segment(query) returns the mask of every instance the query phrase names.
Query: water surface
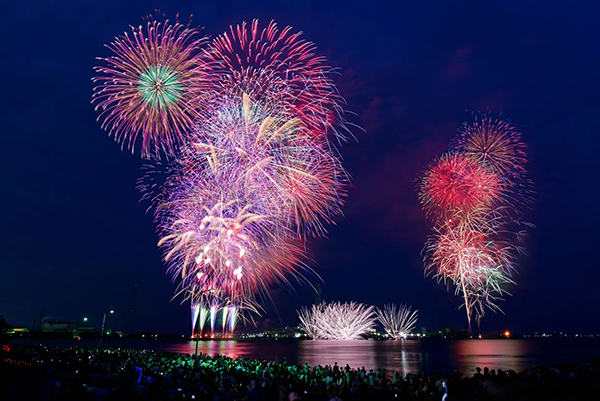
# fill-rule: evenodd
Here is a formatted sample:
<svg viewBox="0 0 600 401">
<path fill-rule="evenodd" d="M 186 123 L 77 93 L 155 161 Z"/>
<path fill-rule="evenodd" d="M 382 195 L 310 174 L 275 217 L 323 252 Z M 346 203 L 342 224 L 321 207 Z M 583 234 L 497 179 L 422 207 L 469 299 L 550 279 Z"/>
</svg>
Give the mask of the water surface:
<svg viewBox="0 0 600 401">
<path fill-rule="evenodd" d="M 591 357 L 600 358 L 600 339 L 536 338 L 538 339 L 502 339 L 468 340 L 433 339 L 389 341 L 379 341 L 367 340 L 360 341 L 306 340 L 250 340 L 200 341 L 149 339 L 144 340 L 130 339 L 104 339 L 103 346 L 142 349 L 149 349 L 192 354 L 196 352 L 196 343 L 199 353 L 211 355 L 222 354 L 232 358 L 240 357 L 254 359 L 314 365 L 331 365 L 337 362 L 341 366 L 348 364 L 351 368 L 382 369 L 397 371 L 402 374 L 423 372 L 432 373 L 437 370 L 447 374 L 456 369 L 470 376 L 476 367 L 519 371 L 536 365 L 569 362 L 587 362 Z M 43 344 L 61 346 L 88 345 L 98 346 L 97 340 L 40 340 Z"/>
</svg>

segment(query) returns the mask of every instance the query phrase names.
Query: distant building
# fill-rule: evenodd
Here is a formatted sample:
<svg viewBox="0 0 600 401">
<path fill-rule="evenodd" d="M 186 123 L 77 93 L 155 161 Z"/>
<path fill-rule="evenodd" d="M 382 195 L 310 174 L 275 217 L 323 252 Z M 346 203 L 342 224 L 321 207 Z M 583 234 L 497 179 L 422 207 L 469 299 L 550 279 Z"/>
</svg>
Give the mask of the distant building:
<svg viewBox="0 0 600 401">
<path fill-rule="evenodd" d="M 86 333 L 93 333 L 98 332 L 90 325 L 81 325 L 77 323 L 71 322 L 66 322 L 51 321 L 47 322 L 43 322 L 41 326 L 41 331 L 47 333 L 71 333 L 75 335 L 78 335 Z"/>
</svg>

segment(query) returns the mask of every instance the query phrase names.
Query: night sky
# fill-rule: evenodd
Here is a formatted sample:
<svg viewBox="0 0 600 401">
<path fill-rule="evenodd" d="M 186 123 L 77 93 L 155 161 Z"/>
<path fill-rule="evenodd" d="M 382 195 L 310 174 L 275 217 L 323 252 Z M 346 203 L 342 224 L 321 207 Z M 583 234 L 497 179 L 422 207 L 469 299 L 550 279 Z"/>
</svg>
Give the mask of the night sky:
<svg viewBox="0 0 600 401">
<path fill-rule="evenodd" d="M 215 37 L 230 26 L 259 17 L 264 27 L 270 19 L 302 31 L 341 73 L 335 82 L 347 102 L 348 120 L 365 128 L 353 132 L 356 137 L 340 148 L 353 181 L 342 215 L 326 237 L 309 242 L 314 269 L 323 279 L 323 298 L 328 301 L 356 301 L 382 306 L 386 302 L 407 303 L 420 311 L 419 327 L 466 326 L 460 298 L 424 274 L 420 252 L 432 225 L 420 209 L 414 180 L 432 158 L 444 152 L 460 124 L 476 111 L 501 112 L 519 128 L 528 147 L 530 176 L 535 182 L 535 201 L 525 218 L 536 225 L 526 242 L 529 255 L 520 258 L 517 284 L 501 305 L 507 315 L 489 313 L 482 322 L 482 330 L 545 331 L 600 333 L 599 307 L 600 265 L 598 261 L 599 187 L 600 28 L 597 23 L 600 3 L 589 1 L 556 2 L 498 1 L 378 1 L 346 2 L 338 0 L 177 1 L 73 0 L 69 1 L 4 1 L 0 6 L 0 115 L 1 119 L 0 200 L 0 312 L 10 324 L 31 327 L 36 316 L 76 322 L 86 315 L 98 327 L 104 313 L 112 306 L 116 311 L 111 324 L 118 329 L 126 322 L 134 285 L 138 285 L 135 330 L 185 334 L 190 331 L 189 306 L 171 298 L 175 289 L 162 264 L 153 219 L 135 186 L 144 161 L 124 150 L 101 130 L 91 103 L 95 57 L 110 55 L 104 46 L 159 7 L 168 17 L 194 15 L 194 23 L 205 27 L 204 33 Z M 295 291 L 277 287 L 271 292 L 275 303 L 258 323 L 264 327 L 297 324 L 296 309 L 313 301 L 314 293 L 309 287 L 295 285 Z"/>
</svg>

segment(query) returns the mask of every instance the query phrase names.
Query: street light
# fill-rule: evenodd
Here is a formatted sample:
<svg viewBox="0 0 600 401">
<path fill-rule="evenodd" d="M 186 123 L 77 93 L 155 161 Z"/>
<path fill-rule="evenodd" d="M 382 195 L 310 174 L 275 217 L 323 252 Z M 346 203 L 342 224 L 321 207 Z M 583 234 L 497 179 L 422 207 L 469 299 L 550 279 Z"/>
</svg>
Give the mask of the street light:
<svg viewBox="0 0 600 401">
<path fill-rule="evenodd" d="M 102 342 L 105 325 L 106 318 L 107 312 L 105 312 L 103 316 L 102 328 L 101 329 L 99 347 L 101 347 L 102 346 Z M 111 307 L 111 309 L 109 312 L 110 314 L 114 314 L 114 311 Z"/>
<path fill-rule="evenodd" d="M 88 317 L 84 317 L 83 320 L 83 322 L 87 322 L 88 321 Z"/>
</svg>

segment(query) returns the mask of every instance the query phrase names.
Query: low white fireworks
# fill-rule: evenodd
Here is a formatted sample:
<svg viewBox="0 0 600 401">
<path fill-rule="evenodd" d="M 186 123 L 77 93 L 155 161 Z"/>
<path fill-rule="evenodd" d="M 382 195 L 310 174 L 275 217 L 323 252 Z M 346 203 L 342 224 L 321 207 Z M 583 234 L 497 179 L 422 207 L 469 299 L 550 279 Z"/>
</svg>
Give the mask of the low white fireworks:
<svg viewBox="0 0 600 401">
<path fill-rule="evenodd" d="M 299 311 L 299 315 L 301 323 L 300 328 L 308 334 L 312 339 L 347 340 L 362 339 L 364 334 L 375 325 L 375 316 L 374 307 L 354 302 L 344 303 L 338 302 L 334 302 L 329 304 L 313 305 L 311 309 L 303 308 Z"/>
<path fill-rule="evenodd" d="M 379 321 L 383 326 L 387 334 L 397 340 L 400 338 L 405 338 L 414 330 L 418 317 L 418 310 L 412 311 L 410 306 L 403 304 L 398 305 L 394 304 L 386 304 L 383 309 L 377 308 L 375 312 Z"/>
<path fill-rule="evenodd" d="M 315 317 L 322 313 L 322 305 L 312 305 L 312 308 L 303 307 L 298 311 L 300 322 L 300 327 L 310 338 L 315 339 L 319 338 L 319 329 Z"/>
</svg>

